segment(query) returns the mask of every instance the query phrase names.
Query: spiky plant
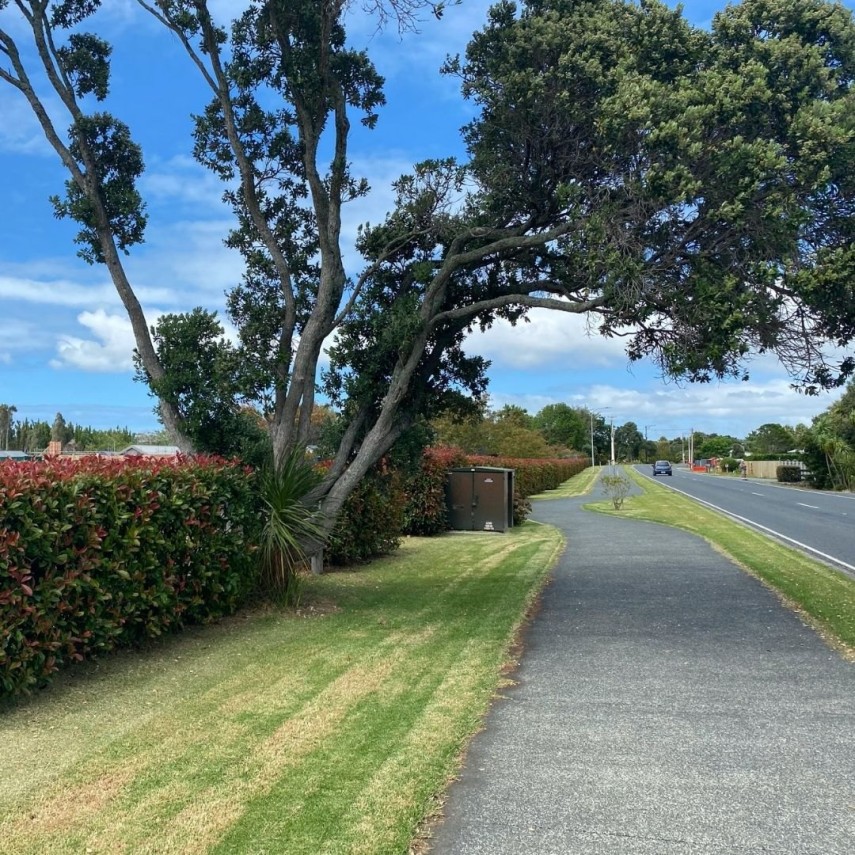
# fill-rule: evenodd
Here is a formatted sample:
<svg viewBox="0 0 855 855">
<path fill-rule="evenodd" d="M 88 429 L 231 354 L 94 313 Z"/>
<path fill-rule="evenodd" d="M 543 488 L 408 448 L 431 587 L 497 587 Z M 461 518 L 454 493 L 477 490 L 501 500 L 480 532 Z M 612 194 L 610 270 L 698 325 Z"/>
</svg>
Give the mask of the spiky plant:
<svg viewBox="0 0 855 855">
<path fill-rule="evenodd" d="M 302 451 L 291 452 L 278 469 L 271 468 L 263 473 L 261 479 L 262 498 L 266 513 L 265 525 L 262 531 L 260 581 L 262 594 L 272 599 L 294 604 L 299 596 L 299 568 L 307 559 L 306 546 L 322 541 L 322 532 L 315 516 L 315 511 L 304 502 L 304 498 L 320 479 L 306 459 Z"/>
</svg>

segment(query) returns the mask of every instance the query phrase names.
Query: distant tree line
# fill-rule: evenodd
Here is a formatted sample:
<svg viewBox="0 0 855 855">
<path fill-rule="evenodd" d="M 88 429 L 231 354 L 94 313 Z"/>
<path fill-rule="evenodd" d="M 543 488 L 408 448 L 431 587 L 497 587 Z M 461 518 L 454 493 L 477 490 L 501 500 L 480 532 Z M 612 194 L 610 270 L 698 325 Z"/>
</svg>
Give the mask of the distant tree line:
<svg viewBox="0 0 855 855">
<path fill-rule="evenodd" d="M 121 450 L 134 442 L 137 436 L 126 427 L 117 427 L 109 429 L 99 429 L 67 422 L 61 413 L 57 413 L 52 423 L 42 420 L 32 420 L 27 418 L 16 420 L 14 416 L 18 409 L 13 405 L 0 404 L 0 441 L 4 450 L 17 450 L 29 452 L 39 452 L 45 450 L 52 440 L 61 441 L 65 446 L 72 445 L 74 449 L 82 451 L 102 451 Z"/>
</svg>

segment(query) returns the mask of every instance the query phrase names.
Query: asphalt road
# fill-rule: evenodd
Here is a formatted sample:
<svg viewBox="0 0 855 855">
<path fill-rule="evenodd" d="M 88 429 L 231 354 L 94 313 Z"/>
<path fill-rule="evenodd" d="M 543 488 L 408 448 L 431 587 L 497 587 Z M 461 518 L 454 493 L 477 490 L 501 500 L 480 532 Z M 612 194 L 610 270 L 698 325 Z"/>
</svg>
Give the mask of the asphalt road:
<svg viewBox="0 0 855 855">
<path fill-rule="evenodd" d="M 443 821 L 433 835 L 432 855 L 851 855 L 855 850 L 855 668 L 830 649 L 756 580 L 740 571 L 700 538 L 660 525 L 581 511 L 585 499 L 535 502 L 534 518 L 563 528 L 569 543 L 542 597 L 541 607 L 525 637 L 525 651 L 513 688 L 503 690 L 470 748 L 463 770 L 451 788 Z"/>
<path fill-rule="evenodd" d="M 673 476 L 655 476 L 656 481 L 716 507 L 755 525 L 816 557 L 828 561 L 855 577 L 855 498 L 852 494 L 830 493 L 778 485 L 774 482 L 757 479 L 742 480 L 737 477 L 728 477 L 689 472 L 687 468 L 674 465 Z M 653 480 L 651 466 L 637 466 L 637 471 Z"/>
</svg>

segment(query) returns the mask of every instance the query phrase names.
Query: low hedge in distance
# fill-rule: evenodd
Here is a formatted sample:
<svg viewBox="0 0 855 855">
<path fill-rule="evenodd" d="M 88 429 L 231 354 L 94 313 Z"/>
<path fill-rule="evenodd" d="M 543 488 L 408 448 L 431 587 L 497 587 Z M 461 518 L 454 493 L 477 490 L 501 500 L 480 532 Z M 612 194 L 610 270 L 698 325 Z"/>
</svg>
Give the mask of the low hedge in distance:
<svg viewBox="0 0 855 855">
<path fill-rule="evenodd" d="M 525 520 L 532 509 L 528 497 L 556 487 L 588 467 L 588 458 L 548 459 L 530 459 L 469 455 L 457 448 L 449 447 L 432 447 L 425 450 L 420 470 L 407 480 L 404 532 L 415 535 L 433 535 L 448 530 L 446 498 L 447 472 L 453 468 L 481 466 L 515 469 L 514 523 L 519 524 Z"/>
<path fill-rule="evenodd" d="M 213 458 L 120 460 L 90 457 L 77 460 L 60 459 L 39 463 L 5 463 L 0 466 L 0 695 L 16 694 L 44 684 L 64 665 L 119 647 L 131 646 L 191 623 L 207 623 L 235 610 L 253 585 L 260 518 L 252 473 L 238 465 Z"/>
</svg>

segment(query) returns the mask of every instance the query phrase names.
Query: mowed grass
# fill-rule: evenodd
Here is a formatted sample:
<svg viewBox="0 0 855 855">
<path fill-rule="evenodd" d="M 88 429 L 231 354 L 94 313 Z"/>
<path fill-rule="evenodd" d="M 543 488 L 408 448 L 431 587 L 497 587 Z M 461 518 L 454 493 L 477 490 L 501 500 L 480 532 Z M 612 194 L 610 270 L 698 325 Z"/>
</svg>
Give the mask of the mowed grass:
<svg viewBox="0 0 855 855">
<path fill-rule="evenodd" d="M 530 497 L 531 499 L 544 500 L 570 498 L 588 494 L 596 482 L 602 467 L 589 467 L 564 482 L 555 489 L 546 491 Z"/>
<path fill-rule="evenodd" d="M 0 853 L 325 853 L 404 853 L 458 765 L 460 753 L 478 726 L 499 682 L 514 636 L 564 543 L 556 529 L 531 523 L 505 534 L 466 534 L 406 541 L 399 553 L 364 568 L 309 579 L 302 610 L 253 612 L 163 642 L 147 652 L 116 655 L 62 676 L 52 688 L 0 713 Z"/>
<path fill-rule="evenodd" d="M 662 523 L 680 528 L 701 536 L 747 571 L 761 580 L 780 594 L 786 604 L 798 611 L 805 620 L 815 627 L 826 640 L 850 658 L 855 658 L 855 580 L 821 562 L 815 561 L 804 554 L 662 486 L 651 482 L 630 468 L 629 475 L 644 490 L 644 494 L 628 497 L 621 511 L 614 511 L 610 501 L 589 506 L 604 512 Z"/>
</svg>

